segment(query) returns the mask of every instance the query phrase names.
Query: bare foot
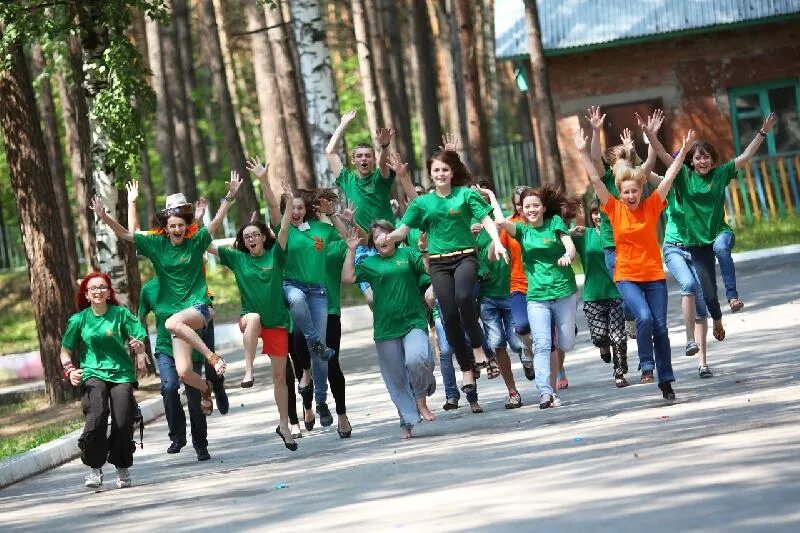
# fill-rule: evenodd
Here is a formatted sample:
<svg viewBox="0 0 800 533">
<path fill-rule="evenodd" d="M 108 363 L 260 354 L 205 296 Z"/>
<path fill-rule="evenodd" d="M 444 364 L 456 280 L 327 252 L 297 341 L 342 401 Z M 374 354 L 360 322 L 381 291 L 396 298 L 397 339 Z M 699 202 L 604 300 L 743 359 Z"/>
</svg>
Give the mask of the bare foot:
<svg viewBox="0 0 800 533">
<path fill-rule="evenodd" d="M 279 425 L 281 435 L 282 435 L 285 443 L 290 445 L 295 443 L 293 436 L 288 424 L 284 425 Z"/>
<path fill-rule="evenodd" d="M 401 440 L 407 440 L 412 438 L 413 437 L 411 428 L 409 427 L 401 427 Z"/>
<path fill-rule="evenodd" d="M 309 385 L 310 381 L 310 372 L 304 370 L 301 378 L 299 383 L 301 387 L 305 387 Z"/>
<path fill-rule="evenodd" d="M 487 358 L 485 353 L 482 348 L 478 347 L 480 348 L 474 348 L 473 350 L 473 354 L 475 361 L 476 364 L 480 364 L 487 363 Z"/>
<path fill-rule="evenodd" d="M 299 424 L 292 424 L 290 427 L 290 431 L 293 438 L 298 438 L 302 437 L 302 435 Z"/>
<path fill-rule="evenodd" d="M 417 405 L 420 415 L 427 421 L 432 421 L 436 418 L 434 414 L 427 406 L 425 397 L 421 399 L 417 400 Z"/>
<path fill-rule="evenodd" d="M 315 414 L 313 409 L 305 409 L 304 412 L 304 422 L 308 429 L 310 430 L 309 426 L 312 428 L 315 422 Z"/>
<path fill-rule="evenodd" d="M 352 431 L 352 427 L 346 414 L 341 414 L 343 415 L 338 415 L 337 426 L 340 431 L 346 433 Z"/>
<path fill-rule="evenodd" d="M 472 370 L 467 370 L 469 371 L 463 371 L 462 374 L 462 380 L 463 386 L 470 385 L 475 385 L 475 378 Z"/>
</svg>

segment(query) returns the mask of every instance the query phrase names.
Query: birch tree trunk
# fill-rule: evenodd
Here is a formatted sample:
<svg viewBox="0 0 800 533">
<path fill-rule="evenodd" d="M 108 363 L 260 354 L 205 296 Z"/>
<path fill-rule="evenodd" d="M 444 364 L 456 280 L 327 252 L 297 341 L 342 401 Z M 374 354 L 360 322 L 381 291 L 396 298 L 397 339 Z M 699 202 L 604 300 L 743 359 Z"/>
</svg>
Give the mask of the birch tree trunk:
<svg viewBox="0 0 800 533">
<path fill-rule="evenodd" d="M 374 72 L 373 59 L 371 48 L 370 35 L 368 29 L 369 22 L 367 18 L 367 12 L 364 0 L 352 0 L 353 21 L 362 91 L 364 100 L 368 126 L 372 136 L 378 128 L 384 124 L 384 119 L 381 106 L 377 95 L 377 85 Z"/>
<path fill-rule="evenodd" d="M 318 0 L 294 0 L 290 5 L 294 23 L 295 41 L 297 45 L 301 75 L 303 79 L 308 113 L 309 133 L 317 179 L 318 186 L 329 186 L 335 180 L 325 156 L 325 148 L 339 122 L 339 109 L 336 88 L 325 37 L 322 15 Z"/>
</svg>

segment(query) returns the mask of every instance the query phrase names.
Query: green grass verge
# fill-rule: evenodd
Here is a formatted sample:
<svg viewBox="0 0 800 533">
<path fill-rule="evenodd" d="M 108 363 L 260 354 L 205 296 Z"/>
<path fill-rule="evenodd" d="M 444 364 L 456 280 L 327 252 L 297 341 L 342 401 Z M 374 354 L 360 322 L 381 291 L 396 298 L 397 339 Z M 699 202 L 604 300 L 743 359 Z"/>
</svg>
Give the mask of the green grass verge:
<svg viewBox="0 0 800 533">
<path fill-rule="evenodd" d="M 749 225 L 738 226 L 735 230 L 735 241 L 734 252 L 769 248 L 793 244 L 800 244 L 800 216 L 794 215 L 788 215 L 774 221 L 762 221 Z"/>
<path fill-rule="evenodd" d="M 63 436 L 83 426 L 83 419 L 79 419 L 50 425 L 29 432 L 23 433 L 12 437 L 4 438 L 0 442 L 0 460 L 17 455 Z"/>
</svg>

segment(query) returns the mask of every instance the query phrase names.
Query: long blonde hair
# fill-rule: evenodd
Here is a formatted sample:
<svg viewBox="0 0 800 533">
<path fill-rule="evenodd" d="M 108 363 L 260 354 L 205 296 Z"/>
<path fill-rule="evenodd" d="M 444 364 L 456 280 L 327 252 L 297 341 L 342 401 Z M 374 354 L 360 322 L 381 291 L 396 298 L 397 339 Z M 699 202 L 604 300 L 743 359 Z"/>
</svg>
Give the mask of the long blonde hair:
<svg viewBox="0 0 800 533">
<path fill-rule="evenodd" d="M 621 184 L 626 181 L 635 181 L 642 189 L 647 179 L 647 173 L 639 166 L 641 163 L 634 149 L 628 149 L 620 145 L 615 156 L 617 156 L 612 168 L 616 186 L 619 191 L 621 188 Z"/>
</svg>

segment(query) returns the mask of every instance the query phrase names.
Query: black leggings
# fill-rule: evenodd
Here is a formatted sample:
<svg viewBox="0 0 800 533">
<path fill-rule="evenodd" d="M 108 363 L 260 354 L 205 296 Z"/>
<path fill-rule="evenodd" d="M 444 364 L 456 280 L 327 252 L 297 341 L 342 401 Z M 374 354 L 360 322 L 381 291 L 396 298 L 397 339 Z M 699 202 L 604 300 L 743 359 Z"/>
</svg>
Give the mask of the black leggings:
<svg viewBox="0 0 800 533">
<path fill-rule="evenodd" d="M 341 319 L 339 315 L 329 314 L 326 335 L 326 345 L 335 351 L 335 355 L 328 363 L 328 381 L 336 406 L 336 414 L 346 414 L 345 389 L 345 380 L 340 364 L 339 355 L 341 336 Z M 298 360 L 303 361 L 311 359 L 303 332 L 295 328 L 290 341 L 290 351 L 293 361 Z M 313 391 L 303 396 L 303 404 L 305 409 L 311 409 L 313 397 Z"/>
<path fill-rule="evenodd" d="M 442 315 L 442 319 L 447 339 L 451 346 L 462 371 L 471 370 L 474 364 L 474 357 L 464 338 L 464 332 L 468 333 L 472 348 L 482 347 L 483 343 L 483 332 L 479 322 L 479 314 L 475 294 L 475 287 L 477 279 L 478 264 L 475 252 L 449 257 L 430 259 L 430 274 L 433 287 Z"/>
<path fill-rule="evenodd" d="M 129 468 L 133 462 L 133 427 L 136 408 L 132 383 L 113 383 L 90 377 L 81 386 L 81 399 L 82 409 L 85 416 L 85 424 L 83 432 L 79 439 L 78 445 L 81 451 L 81 459 L 84 464 L 93 468 L 100 468 L 107 462 L 119 468 Z M 110 434 L 107 438 L 107 431 L 109 412 L 112 425 Z"/>
</svg>

